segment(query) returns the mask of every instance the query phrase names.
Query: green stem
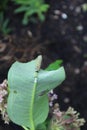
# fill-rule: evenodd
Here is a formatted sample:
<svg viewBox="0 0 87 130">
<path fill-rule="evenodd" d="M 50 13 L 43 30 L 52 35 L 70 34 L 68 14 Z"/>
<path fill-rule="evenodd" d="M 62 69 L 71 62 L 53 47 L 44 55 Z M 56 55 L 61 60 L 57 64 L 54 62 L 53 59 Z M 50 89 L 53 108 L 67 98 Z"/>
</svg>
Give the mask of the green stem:
<svg viewBox="0 0 87 130">
<path fill-rule="evenodd" d="M 40 56 L 38 56 L 37 60 L 36 69 L 34 77 L 34 83 L 32 95 L 31 105 L 30 109 L 31 108 L 30 112 L 31 110 L 31 116 L 30 114 L 31 119 L 30 123 L 31 121 L 31 128 L 29 129 L 34 130 L 35 130 L 35 128 L 33 116 L 33 111 L 34 105 L 35 93 L 37 85 L 38 80 L 37 82 L 38 78 L 38 73 L 40 69 L 42 58 L 41 54 Z"/>
<path fill-rule="evenodd" d="M 35 76 L 33 89 L 32 96 L 31 105 L 30 109 L 31 107 L 31 130 L 35 130 L 34 122 L 33 115 L 34 102 L 35 94 L 36 89 L 37 85 L 38 72 L 35 72 Z"/>
<path fill-rule="evenodd" d="M 29 130 L 27 127 L 23 126 L 21 126 L 25 129 L 23 130 Z"/>
</svg>

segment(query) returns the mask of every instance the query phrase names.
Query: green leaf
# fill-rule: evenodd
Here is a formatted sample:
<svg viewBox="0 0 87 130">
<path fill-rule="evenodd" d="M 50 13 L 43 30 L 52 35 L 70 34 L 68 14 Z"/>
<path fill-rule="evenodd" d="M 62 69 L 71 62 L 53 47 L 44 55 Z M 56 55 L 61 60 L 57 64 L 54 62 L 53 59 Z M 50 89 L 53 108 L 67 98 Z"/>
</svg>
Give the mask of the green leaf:
<svg viewBox="0 0 87 130">
<path fill-rule="evenodd" d="M 9 23 L 9 19 L 6 19 L 3 23 L 3 28 L 6 29 Z"/>
<path fill-rule="evenodd" d="M 85 13 L 87 10 L 87 3 L 83 3 L 85 4 L 82 4 L 82 8 Z"/>
<path fill-rule="evenodd" d="M 35 81 L 35 72 L 37 59 L 35 59 L 30 62 L 26 63 L 15 62 L 11 67 L 8 73 L 8 79 L 9 93 L 7 107 L 7 111 L 10 118 L 13 122 L 19 125 L 30 128 L 32 130 L 34 130 L 37 126 L 45 121 L 48 115 L 49 110 L 48 99 L 47 93 L 41 96 L 40 94 L 44 91 L 48 91 L 54 88 L 58 85 L 65 79 L 65 75 L 64 68 L 62 67 L 56 70 L 52 71 L 40 70 L 38 73 L 38 82 L 36 86 Z"/>
<path fill-rule="evenodd" d="M 30 0 L 12 0 L 16 3 L 22 5 L 29 5 L 30 4 Z"/>
<path fill-rule="evenodd" d="M 0 12 L 0 26 L 2 26 L 4 19 L 4 13 L 2 12 Z"/>
<path fill-rule="evenodd" d="M 30 9 L 30 11 L 26 11 L 26 13 L 24 15 L 23 22 L 22 20 L 23 25 L 27 25 L 29 21 L 29 17 L 34 14 L 34 10 Z"/>
<path fill-rule="evenodd" d="M 49 6 L 48 4 L 43 4 L 40 8 L 41 13 L 42 12 L 46 12 L 48 10 Z"/>
<path fill-rule="evenodd" d="M 45 69 L 49 71 L 58 69 L 61 65 L 63 62 L 62 60 L 56 60 L 56 61 L 50 64 L 50 65 Z"/>
<path fill-rule="evenodd" d="M 44 122 L 43 124 L 38 125 L 36 129 L 37 130 L 46 130 L 46 126 Z"/>
<path fill-rule="evenodd" d="M 25 6 L 20 6 L 19 8 L 15 9 L 15 11 L 13 12 L 18 13 L 24 12 L 30 9 L 28 8 L 30 7 Z"/>
<path fill-rule="evenodd" d="M 45 19 L 44 13 L 43 15 L 41 12 L 38 12 L 38 16 L 41 21 L 43 22 Z"/>
</svg>

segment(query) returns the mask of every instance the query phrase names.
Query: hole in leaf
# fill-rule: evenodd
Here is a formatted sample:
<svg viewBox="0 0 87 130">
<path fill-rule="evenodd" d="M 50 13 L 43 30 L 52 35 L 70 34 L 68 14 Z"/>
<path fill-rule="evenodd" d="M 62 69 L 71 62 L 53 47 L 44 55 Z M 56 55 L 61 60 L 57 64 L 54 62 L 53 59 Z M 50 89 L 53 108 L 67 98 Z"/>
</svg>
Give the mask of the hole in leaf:
<svg viewBox="0 0 87 130">
<path fill-rule="evenodd" d="M 16 90 L 13 91 L 16 95 L 17 91 Z"/>
</svg>

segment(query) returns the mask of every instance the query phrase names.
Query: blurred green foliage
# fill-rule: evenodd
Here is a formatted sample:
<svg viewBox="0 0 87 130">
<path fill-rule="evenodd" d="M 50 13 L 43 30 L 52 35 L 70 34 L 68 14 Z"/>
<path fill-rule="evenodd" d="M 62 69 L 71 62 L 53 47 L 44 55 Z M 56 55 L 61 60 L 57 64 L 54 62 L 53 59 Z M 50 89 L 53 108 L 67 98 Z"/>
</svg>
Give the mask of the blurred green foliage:
<svg viewBox="0 0 87 130">
<path fill-rule="evenodd" d="M 0 0 L 0 12 L 5 10 L 7 7 L 8 1 L 10 0 Z"/>
<path fill-rule="evenodd" d="M 32 20 L 32 22 L 37 21 L 37 17 L 40 21 L 44 21 L 45 20 L 45 16 L 44 13 L 48 10 L 49 6 L 49 5 L 44 2 L 44 0 L 0 0 L 0 34 L 1 32 L 3 36 L 4 35 L 8 34 L 11 30 L 12 29 L 8 28 L 9 20 L 10 20 L 9 16 L 6 20 L 4 14 L 6 13 L 7 15 L 8 7 L 9 7 L 8 4 L 9 2 L 13 3 L 13 6 L 17 9 L 13 10 L 12 14 L 13 13 L 22 13 L 23 17 L 22 22 L 23 25 L 27 25 L 30 20 Z"/>
<path fill-rule="evenodd" d="M 8 27 L 9 21 L 9 19 L 5 19 L 4 16 L 4 12 L 0 12 L 0 33 L 1 31 L 2 35 L 6 35 L 10 33 L 11 31 L 12 30 Z"/>
<path fill-rule="evenodd" d="M 60 68 L 63 62 L 63 60 L 59 59 L 61 60 L 57 60 L 49 65 L 45 70 L 51 71 L 52 70 L 56 70 L 56 69 Z"/>
<path fill-rule="evenodd" d="M 44 13 L 48 10 L 49 6 L 48 4 L 44 3 L 44 0 L 12 0 L 18 5 L 20 6 L 16 9 L 15 8 L 15 13 L 22 13 L 23 11 L 24 15 L 23 20 L 22 19 L 22 24 L 27 25 L 30 20 L 33 16 L 34 15 L 36 14 L 38 17 L 40 21 L 44 21 L 45 19 Z"/>
<path fill-rule="evenodd" d="M 87 10 L 87 3 L 83 3 L 85 4 L 82 4 L 82 9 L 85 13 Z"/>
</svg>

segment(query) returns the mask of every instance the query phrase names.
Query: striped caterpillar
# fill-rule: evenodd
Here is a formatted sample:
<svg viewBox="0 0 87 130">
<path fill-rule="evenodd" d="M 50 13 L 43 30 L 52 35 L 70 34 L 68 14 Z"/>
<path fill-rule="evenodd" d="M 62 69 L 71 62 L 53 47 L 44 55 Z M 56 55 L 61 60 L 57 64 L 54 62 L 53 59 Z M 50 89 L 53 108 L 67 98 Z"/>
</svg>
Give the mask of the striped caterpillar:
<svg viewBox="0 0 87 130">
<path fill-rule="evenodd" d="M 37 58 L 36 68 L 36 72 L 38 72 L 40 70 L 42 61 L 42 55 L 39 55 Z"/>
</svg>

